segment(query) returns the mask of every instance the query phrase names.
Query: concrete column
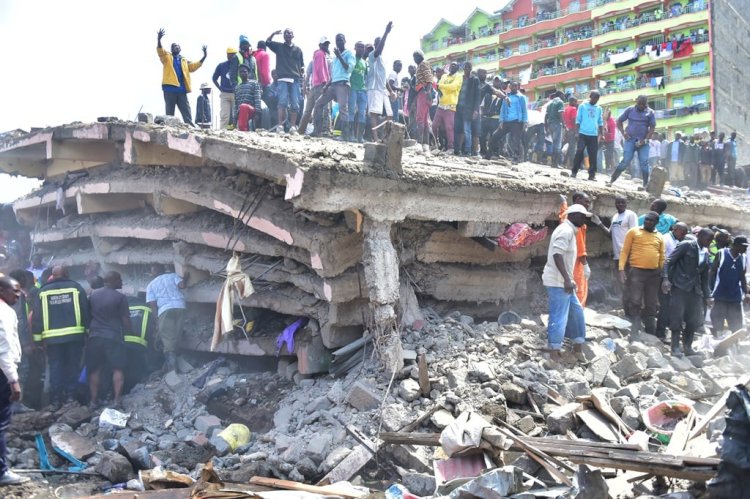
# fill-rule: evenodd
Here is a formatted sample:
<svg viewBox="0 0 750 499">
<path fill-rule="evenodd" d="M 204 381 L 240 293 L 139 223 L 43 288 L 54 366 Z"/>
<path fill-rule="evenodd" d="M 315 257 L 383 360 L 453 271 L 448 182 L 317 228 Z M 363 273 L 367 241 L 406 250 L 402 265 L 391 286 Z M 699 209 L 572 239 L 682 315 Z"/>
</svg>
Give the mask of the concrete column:
<svg viewBox="0 0 750 499">
<path fill-rule="evenodd" d="M 380 361 L 389 375 L 403 367 L 403 359 L 402 348 L 396 314 L 395 306 L 399 299 L 399 258 L 391 239 L 392 222 L 378 222 L 366 217 L 364 225 L 364 241 L 363 256 L 364 274 L 369 298 L 376 345 Z"/>
</svg>

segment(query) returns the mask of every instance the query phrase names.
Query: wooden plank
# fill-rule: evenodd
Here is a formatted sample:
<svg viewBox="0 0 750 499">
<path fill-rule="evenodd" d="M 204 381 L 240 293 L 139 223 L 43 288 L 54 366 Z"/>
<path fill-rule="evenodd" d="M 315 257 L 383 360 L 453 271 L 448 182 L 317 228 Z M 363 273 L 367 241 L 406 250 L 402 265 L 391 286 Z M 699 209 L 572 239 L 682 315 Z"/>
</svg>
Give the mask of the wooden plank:
<svg viewBox="0 0 750 499">
<path fill-rule="evenodd" d="M 634 429 L 630 428 L 617 414 L 612 408 L 608 401 L 606 396 L 607 390 L 606 388 L 596 388 L 592 390 L 591 399 L 594 405 L 602 414 L 605 417 L 614 423 L 623 434 L 624 436 L 628 436 L 634 432 Z"/>
<path fill-rule="evenodd" d="M 444 408 L 439 404 L 435 404 L 431 409 L 427 411 L 416 419 L 410 423 L 399 429 L 400 432 L 409 432 L 413 431 L 419 427 L 423 422 L 429 418 L 438 410 Z"/>
<path fill-rule="evenodd" d="M 620 434 L 614 430 L 611 424 L 596 410 L 587 409 L 576 413 L 576 414 L 593 433 L 603 440 L 615 443 L 620 443 Z"/>
<path fill-rule="evenodd" d="M 396 432 L 381 432 L 378 436 L 384 443 L 408 445 L 433 446 L 437 447 L 440 446 L 440 433 L 418 433 Z"/>
<path fill-rule="evenodd" d="M 417 358 L 418 364 L 418 380 L 421 392 L 424 397 L 429 397 L 430 391 L 430 383 L 429 378 L 428 367 L 425 353 L 420 353 Z"/>
<path fill-rule="evenodd" d="M 747 328 L 743 328 L 731 334 L 719 342 L 714 349 L 714 357 L 717 357 L 726 355 L 729 348 L 734 345 L 743 340 L 747 335 Z"/>
<path fill-rule="evenodd" d="M 687 441 L 691 440 L 703 432 L 708 425 L 725 407 L 728 396 L 733 388 L 729 388 L 722 396 L 712 407 L 689 434 Z"/>
<path fill-rule="evenodd" d="M 695 418 L 695 412 L 691 411 L 686 418 L 684 418 L 678 422 L 674 429 L 670 438 L 670 441 L 665 451 L 666 454 L 674 455 L 678 455 L 682 454 L 685 448 L 691 428 L 692 428 Z"/>
<path fill-rule="evenodd" d="M 283 480 L 263 477 L 255 476 L 250 479 L 250 484 L 259 485 L 277 489 L 300 491 L 315 493 L 323 495 L 336 495 L 347 498 L 364 498 L 369 496 L 369 492 L 362 492 L 348 488 L 333 486 L 318 486 L 305 484 L 287 480 Z"/>
<path fill-rule="evenodd" d="M 547 397 L 558 405 L 563 406 L 567 404 L 568 400 L 552 388 L 542 383 L 542 384 L 547 390 Z"/>
<path fill-rule="evenodd" d="M 706 481 L 714 477 L 717 472 L 717 468 L 701 467 L 674 467 L 636 461 L 631 461 L 596 457 L 592 457 L 584 455 L 572 455 L 567 458 L 577 464 L 584 464 L 592 466 L 634 471 L 652 474 L 658 476 L 663 476 L 682 479 L 698 481 Z"/>
<path fill-rule="evenodd" d="M 527 395 L 527 399 L 532 407 L 534 412 L 537 415 L 543 418 L 544 417 L 539 408 L 537 404 L 532 396 L 532 392 L 531 390 L 527 388 L 526 391 Z"/>
<path fill-rule="evenodd" d="M 500 422 L 508 429 L 501 428 L 497 428 L 507 436 L 510 437 L 520 445 L 524 450 L 528 452 L 530 451 L 570 472 L 575 473 L 576 470 L 567 464 L 554 457 L 548 455 L 544 452 L 540 450 L 535 446 L 522 438 L 523 434 L 518 430 L 504 422 Z"/>
<path fill-rule="evenodd" d="M 352 425 L 348 425 L 347 429 L 360 443 L 335 467 L 318 482 L 317 486 L 324 486 L 341 481 L 348 481 L 364 466 L 368 463 L 377 452 L 381 445 L 380 441 L 374 442 Z"/>
</svg>

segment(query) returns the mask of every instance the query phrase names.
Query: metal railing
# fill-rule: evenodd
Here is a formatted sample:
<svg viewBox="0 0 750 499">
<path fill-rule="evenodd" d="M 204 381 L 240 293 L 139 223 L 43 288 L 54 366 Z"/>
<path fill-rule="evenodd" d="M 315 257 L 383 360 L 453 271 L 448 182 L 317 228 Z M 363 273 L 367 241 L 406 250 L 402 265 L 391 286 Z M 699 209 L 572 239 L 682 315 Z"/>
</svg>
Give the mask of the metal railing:
<svg viewBox="0 0 750 499">
<path fill-rule="evenodd" d="M 703 112 L 710 111 L 712 105 L 708 102 L 704 102 L 688 106 L 676 108 L 670 108 L 658 110 L 655 110 L 655 117 L 658 119 L 667 119 L 686 116 Z"/>
<path fill-rule="evenodd" d="M 629 17 L 625 19 L 621 19 L 616 21 L 610 21 L 594 30 L 594 36 L 601 35 L 615 31 L 623 31 L 643 25 L 677 17 L 683 15 L 702 11 L 708 9 L 708 4 L 696 3 L 688 7 L 682 8 L 674 13 L 665 11 L 658 14 L 652 12 L 643 14 L 638 17 Z"/>
<path fill-rule="evenodd" d="M 682 75 L 659 76 L 644 78 L 636 78 L 614 85 L 608 85 L 599 91 L 604 95 L 629 91 L 647 88 L 666 88 L 667 85 L 690 79 L 705 77 L 711 75 L 708 70 Z"/>
</svg>

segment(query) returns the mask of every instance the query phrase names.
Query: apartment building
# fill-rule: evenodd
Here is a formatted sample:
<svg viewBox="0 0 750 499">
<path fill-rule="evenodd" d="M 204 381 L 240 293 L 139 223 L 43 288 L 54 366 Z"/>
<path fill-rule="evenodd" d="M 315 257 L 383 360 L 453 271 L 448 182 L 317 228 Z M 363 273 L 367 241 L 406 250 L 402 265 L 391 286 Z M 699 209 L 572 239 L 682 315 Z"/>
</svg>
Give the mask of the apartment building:
<svg viewBox="0 0 750 499">
<path fill-rule="evenodd" d="M 745 0 L 512 0 L 494 13 L 476 8 L 463 23 L 456 25 L 442 18 L 421 40 L 422 48 L 434 68 L 456 60 L 460 63 L 470 60 L 475 68 L 484 68 L 490 73 L 522 81 L 532 106 L 542 104 L 556 88 L 584 99 L 593 88 L 602 92 L 600 103 L 617 115 L 642 94 L 648 96 L 650 105 L 657 112 L 658 130 L 666 132 L 671 138 L 676 130 L 689 134 L 717 128 L 727 132 L 736 130 L 742 140 L 747 115 L 737 113 L 737 105 L 746 106 L 747 81 L 744 77 L 750 62 L 742 34 L 749 34 L 745 8 L 736 4 Z M 714 53 L 721 46 L 723 67 L 717 68 Z M 720 30 L 712 25 L 722 22 Z"/>
</svg>

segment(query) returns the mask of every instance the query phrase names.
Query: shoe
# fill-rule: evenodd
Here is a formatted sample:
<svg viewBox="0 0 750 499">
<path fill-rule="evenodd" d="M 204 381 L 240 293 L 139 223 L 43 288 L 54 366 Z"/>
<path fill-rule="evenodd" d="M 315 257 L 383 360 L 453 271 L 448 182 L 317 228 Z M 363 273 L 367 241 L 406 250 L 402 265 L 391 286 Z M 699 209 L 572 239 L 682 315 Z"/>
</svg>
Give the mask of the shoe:
<svg viewBox="0 0 750 499">
<path fill-rule="evenodd" d="M 691 356 L 697 353 L 692 347 L 693 342 L 695 333 L 693 332 L 682 332 L 683 349 L 685 356 Z"/>
<path fill-rule="evenodd" d="M 23 403 L 19 402 L 14 402 L 11 407 L 12 414 L 22 414 L 32 412 L 35 410 L 31 408 L 26 406 Z"/>
<path fill-rule="evenodd" d="M 30 481 L 29 477 L 22 476 L 8 469 L 0 478 L 0 486 L 7 485 L 17 485 L 25 483 Z"/>
<path fill-rule="evenodd" d="M 298 134 L 298 130 L 296 126 L 291 126 L 289 130 L 289 134 L 292 135 L 296 135 Z"/>
<path fill-rule="evenodd" d="M 284 128 L 283 125 L 277 125 L 269 130 L 272 133 L 282 133 L 284 132 Z"/>
</svg>

